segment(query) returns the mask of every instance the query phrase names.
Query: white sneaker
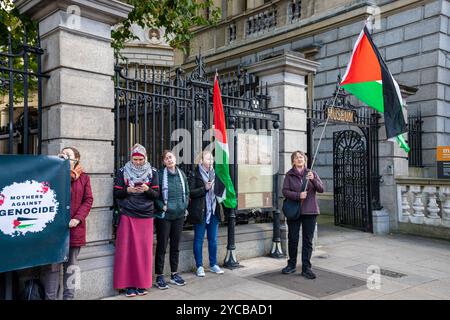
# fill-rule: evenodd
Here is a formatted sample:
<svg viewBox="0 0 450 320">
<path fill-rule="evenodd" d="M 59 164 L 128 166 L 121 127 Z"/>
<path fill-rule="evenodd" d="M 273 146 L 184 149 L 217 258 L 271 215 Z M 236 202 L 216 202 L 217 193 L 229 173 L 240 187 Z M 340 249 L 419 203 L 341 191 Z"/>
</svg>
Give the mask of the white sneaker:
<svg viewBox="0 0 450 320">
<path fill-rule="evenodd" d="M 203 267 L 201 266 L 197 268 L 196 275 L 199 277 L 205 277 L 205 272 Z"/>
<path fill-rule="evenodd" d="M 224 272 L 218 265 L 214 265 L 214 266 L 210 268 L 210 271 L 217 274 L 223 274 Z"/>
</svg>

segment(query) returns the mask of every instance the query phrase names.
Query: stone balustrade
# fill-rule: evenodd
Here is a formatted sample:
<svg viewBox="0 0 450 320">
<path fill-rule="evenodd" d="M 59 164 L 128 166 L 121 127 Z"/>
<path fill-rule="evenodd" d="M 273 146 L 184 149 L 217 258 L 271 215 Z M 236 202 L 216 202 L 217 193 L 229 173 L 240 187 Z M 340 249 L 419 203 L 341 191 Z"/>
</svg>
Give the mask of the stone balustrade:
<svg viewBox="0 0 450 320">
<path fill-rule="evenodd" d="M 399 222 L 404 223 L 420 224 L 450 228 L 450 181 L 433 179 L 424 179 L 416 178 L 412 179 L 404 178 L 397 179 L 398 213 Z"/>
<path fill-rule="evenodd" d="M 276 27 L 277 25 L 277 7 L 273 6 L 250 16 L 246 20 L 246 37 L 252 36 L 256 36 L 261 34 Z"/>
</svg>

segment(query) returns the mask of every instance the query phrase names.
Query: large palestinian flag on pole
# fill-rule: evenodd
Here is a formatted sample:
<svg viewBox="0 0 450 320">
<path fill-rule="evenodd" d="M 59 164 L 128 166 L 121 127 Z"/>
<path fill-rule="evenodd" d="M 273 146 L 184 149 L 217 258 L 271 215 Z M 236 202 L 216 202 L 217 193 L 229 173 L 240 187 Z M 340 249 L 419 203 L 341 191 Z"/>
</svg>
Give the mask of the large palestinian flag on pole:
<svg viewBox="0 0 450 320">
<path fill-rule="evenodd" d="M 407 132 L 405 120 L 403 114 L 402 106 L 403 104 L 399 86 L 389 71 L 379 52 L 373 42 L 366 26 L 365 25 L 357 40 L 348 66 L 340 85 L 346 90 L 371 107 L 384 114 L 387 139 L 396 139 L 402 148 L 408 153 L 410 149 L 403 137 L 403 133 Z"/>
<path fill-rule="evenodd" d="M 236 208 L 237 204 L 236 193 L 230 176 L 229 167 L 229 150 L 227 140 L 225 117 L 220 90 L 217 77 L 216 75 L 214 82 L 213 97 L 214 129 L 215 135 L 215 176 L 214 191 L 218 199 L 219 203 L 223 203 L 226 208 Z"/>
</svg>

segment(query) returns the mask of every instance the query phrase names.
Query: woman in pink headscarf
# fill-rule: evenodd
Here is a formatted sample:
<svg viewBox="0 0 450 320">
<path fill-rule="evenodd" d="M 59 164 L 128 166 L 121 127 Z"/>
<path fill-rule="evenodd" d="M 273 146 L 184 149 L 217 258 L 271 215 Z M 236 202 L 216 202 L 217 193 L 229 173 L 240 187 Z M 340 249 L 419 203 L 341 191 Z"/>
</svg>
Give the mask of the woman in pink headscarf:
<svg viewBox="0 0 450 320">
<path fill-rule="evenodd" d="M 146 289 L 152 287 L 152 260 L 154 200 L 159 199 L 159 181 L 157 172 L 147 160 L 147 154 L 145 148 L 141 145 L 137 144 L 132 148 L 130 161 L 124 167 L 120 169 L 115 180 L 114 193 L 120 208 L 120 217 L 116 239 L 116 249 L 114 267 L 114 289 L 125 289 L 125 296 L 130 297 L 147 294 Z"/>
</svg>

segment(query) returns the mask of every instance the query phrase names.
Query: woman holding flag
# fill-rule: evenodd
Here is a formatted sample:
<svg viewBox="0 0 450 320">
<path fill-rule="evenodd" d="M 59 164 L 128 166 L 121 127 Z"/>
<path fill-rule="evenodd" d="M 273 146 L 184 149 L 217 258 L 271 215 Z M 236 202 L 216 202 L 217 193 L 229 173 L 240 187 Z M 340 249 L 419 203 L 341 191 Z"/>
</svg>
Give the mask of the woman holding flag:
<svg viewBox="0 0 450 320">
<path fill-rule="evenodd" d="M 285 198 L 295 201 L 301 201 L 299 217 L 292 220 L 287 220 L 288 228 L 288 246 L 289 256 L 288 265 L 282 271 L 283 274 L 295 273 L 296 269 L 300 226 L 302 226 L 302 271 L 301 275 L 308 279 L 315 279 L 316 275 L 312 272 L 311 267 L 312 244 L 317 216 L 320 212 L 316 196 L 316 192 L 320 193 L 324 192 L 323 184 L 316 172 L 307 169 L 307 157 L 303 151 L 294 151 L 291 156 L 291 162 L 293 167 L 286 173 L 282 191 Z"/>
<path fill-rule="evenodd" d="M 207 234 L 210 271 L 217 274 L 224 274 L 223 270 L 217 265 L 217 249 L 218 227 L 221 220 L 221 206 L 217 201 L 214 189 L 215 172 L 213 166 L 214 159 L 210 151 L 203 151 L 201 155 L 201 160 L 194 173 L 189 179 L 190 194 L 191 200 L 188 210 L 190 212 L 188 221 L 194 225 L 194 243 L 193 248 L 196 265 L 196 275 L 200 277 L 204 277 L 205 273 L 203 265 L 203 259 L 202 254 L 205 231 Z"/>
</svg>

